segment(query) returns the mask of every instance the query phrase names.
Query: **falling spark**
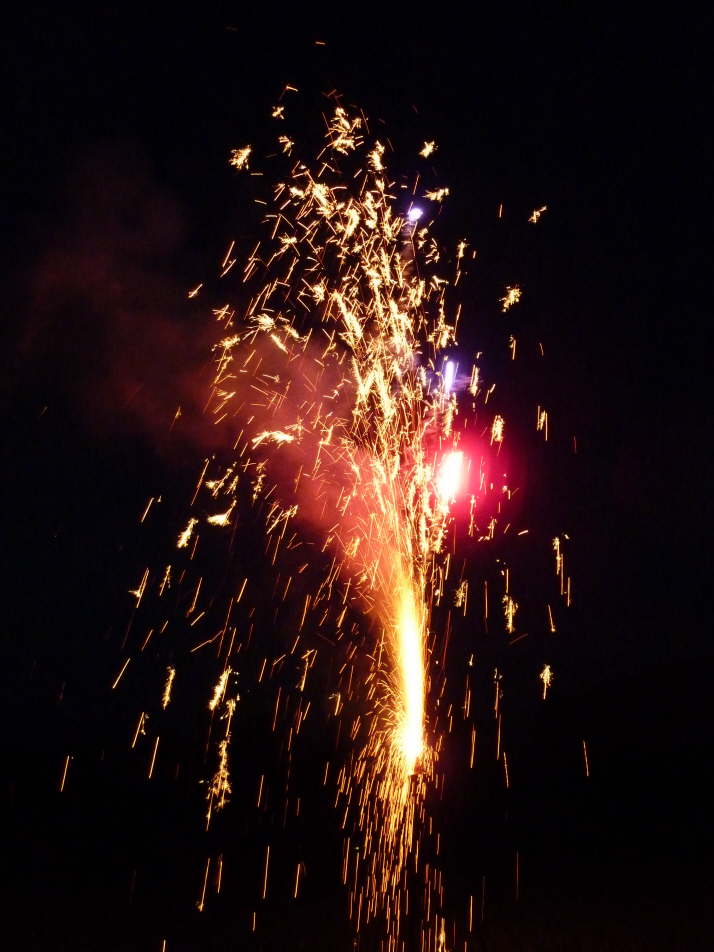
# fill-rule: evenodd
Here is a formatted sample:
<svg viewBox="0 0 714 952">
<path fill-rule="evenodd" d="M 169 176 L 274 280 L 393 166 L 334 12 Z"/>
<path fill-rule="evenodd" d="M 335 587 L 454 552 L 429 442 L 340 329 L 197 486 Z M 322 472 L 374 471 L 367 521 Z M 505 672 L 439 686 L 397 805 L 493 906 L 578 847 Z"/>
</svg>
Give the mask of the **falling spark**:
<svg viewBox="0 0 714 952">
<path fill-rule="evenodd" d="M 264 863 L 264 867 L 263 884 L 261 897 L 263 900 L 267 897 L 268 885 L 269 864 L 270 858 L 270 843 L 266 847 Z"/>
<path fill-rule="evenodd" d="M 491 443 L 502 443 L 504 439 L 504 433 L 505 421 L 501 415 L 497 414 L 493 421 L 491 429 Z"/>
<path fill-rule="evenodd" d="M 170 702 L 172 689 L 176 673 L 176 669 L 170 666 L 167 669 L 167 676 L 162 697 L 162 708 L 165 710 L 168 706 Z"/>
<path fill-rule="evenodd" d="M 520 287 L 516 286 L 507 286 L 504 295 L 500 300 L 502 307 L 502 311 L 505 312 L 520 301 L 522 294 Z"/>
<path fill-rule="evenodd" d="M 148 771 L 147 778 L 150 779 L 152 778 L 155 765 L 158 748 L 160 739 L 158 735 L 155 739 Z"/>
<path fill-rule="evenodd" d="M 449 187 L 443 187 L 435 190 L 427 191 L 424 196 L 429 200 L 437 202 L 442 202 L 450 194 Z"/>
<path fill-rule="evenodd" d="M 235 507 L 235 501 L 232 501 L 228 509 L 223 513 L 216 514 L 207 518 L 207 522 L 211 525 L 222 527 L 224 527 L 228 525 Z"/>
<path fill-rule="evenodd" d="M 545 700 L 547 695 L 548 690 L 552 684 L 553 676 L 552 670 L 550 664 L 545 664 L 545 665 L 539 676 L 543 684 L 543 688 L 542 699 Z"/>
<path fill-rule="evenodd" d="M 222 700 L 225 694 L 229 677 L 232 672 L 230 667 L 227 667 L 221 674 L 220 678 L 215 686 L 213 695 L 208 706 L 210 710 L 214 711 Z"/>
<path fill-rule="evenodd" d="M 239 149 L 232 150 L 230 160 L 230 164 L 237 169 L 241 170 L 248 167 L 248 161 L 252 151 L 250 145 Z"/>
<path fill-rule="evenodd" d="M 124 662 L 111 687 L 112 690 L 115 690 L 124 674 L 132 658 L 127 657 Z"/>
<path fill-rule="evenodd" d="M 190 518 L 186 527 L 180 534 L 177 541 L 177 548 L 181 549 L 187 547 L 193 533 L 194 528 L 198 524 L 198 520 L 194 518 Z"/>
<path fill-rule="evenodd" d="M 534 209 L 530 216 L 528 220 L 531 223 L 537 223 L 542 215 L 547 209 L 545 205 L 537 209 Z"/>
<path fill-rule="evenodd" d="M 506 594 L 503 598 L 504 613 L 506 626 L 506 631 L 511 635 L 515 630 L 515 616 L 518 609 L 518 605 L 510 595 Z"/>
<path fill-rule="evenodd" d="M 136 589 L 129 592 L 129 594 L 134 595 L 137 601 L 137 607 L 141 600 L 144 594 L 149 577 L 149 569 L 147 568 L 144 573 L 140 582 Z"/>
<path fill-rule="evenodd" d="M 59 792 L 64 792 L 65 785 L 67 777 L 69 767 L 72 757 L 68 754 L 65 758 L 64 764 L 59 787 Z"/>
<path fill-rule="evenodd" d="M 537 412 L 537 431 L 543 432 L 546 443 L 548 439 L 548 413 L 538 405 Z"/>
</svg>

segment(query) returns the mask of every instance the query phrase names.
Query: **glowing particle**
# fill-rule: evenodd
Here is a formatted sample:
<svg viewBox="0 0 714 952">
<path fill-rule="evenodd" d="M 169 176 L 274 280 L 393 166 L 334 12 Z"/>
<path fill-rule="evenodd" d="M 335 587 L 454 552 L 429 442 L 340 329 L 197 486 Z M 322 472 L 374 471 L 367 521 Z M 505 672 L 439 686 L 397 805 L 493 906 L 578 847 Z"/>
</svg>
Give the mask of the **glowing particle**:
<svg viewBox="0 0 714 952">
<path fill-rule="evenodd" d="M 232 672 L 231 668 L 227 666 L 221 674 L 217 684 L 215 685 L 213 694 L 208 706 L 211 711 L 215 710 L 223 698 L 225 694 L 229 677 Z"/>
<path fill-rule="evenodd" d="M 518 609 L 518 605 L 510 595 L 507 594 L 503 596 L 503 607 L 507 633 L 512 634 L 515 630 L 515 616 Z"/>
<path fill-rule="evenodd" d="M 502 312 L 505 312 L 520 301 L 522 294 L 520 287 L 516 286 L 507 286 L 503 297 L 499 299 L 502 305 Z"/>
<path fill-rule="evenodd" d="M 177 548 L 183 548 L 187 547 L 193 533 L 194 528 L 198 524 L 198 520 L 194 518 L 190 518 L 186 527 L 180 534 L 177 541 Z"/>
<path fill-rule="evenodd" d="M 548 690 L 552 684 L 553 676 L 552 670 L 549 664 L 545 664 L 544 667 L 539 676 L 543 684 L 543 692 L 542 697 L 545 701 Z"/>
<path fill-rule="evenodd" d="M 232 150 L 229 164 L 239 170 L 241 170 L 248 167 L 248 161 L 252 150 L 252 146 L 244 146 L 246 147 Z"/>
<path fill-rule="evenodd" d="M 431 201 L 440 202 L 450 194 L 448 187 L 443 187 L 438 189 L 426 192 L 424 197 Z"/>
<path fill-rule="evenodd" d="M 171 699 L 171 693 L 176 673 L 175 667 L 168 666 L 166 672 L 167 676 L 162 697 L 162 708 L 166 709 Z"/>
<path fill-rule="evenodd" d="M 504 439 L 504 434 L 505 420 L 501 415 L 497 414 L 494 418 L 491 429 L 491 438 L 490 440 L 491 444 L 496 443 L 502 443 Z"/>
</svg>

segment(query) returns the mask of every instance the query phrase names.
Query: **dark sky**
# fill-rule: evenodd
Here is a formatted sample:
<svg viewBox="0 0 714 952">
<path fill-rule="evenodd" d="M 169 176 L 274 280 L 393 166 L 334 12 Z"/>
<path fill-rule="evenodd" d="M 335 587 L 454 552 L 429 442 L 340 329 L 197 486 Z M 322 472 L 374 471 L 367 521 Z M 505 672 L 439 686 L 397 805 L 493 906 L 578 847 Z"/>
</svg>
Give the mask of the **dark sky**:
<svg viewBox="0 0 714 952">
<path fill-rule="evenodd" d="M 167 442 L 165 420 L 178 402 L 196 400 L 196 377 L 207 355 L 200 303 L 186 302 L 186 290 L 212 274 L 230 239 L 250 240 L 248 203 L 226 161 L 230 149 L 266 136 L 268 112 L 287 81 L 302 90 L 295 108 L 313 128 L 322 93 L 337 88 L 383 126 L 396 147 L 437 139 L 436 170 L 453 194 L 437 225 L 446 241 L 468 236 L 479 250 L 481 272 L 466 307 L 462 337 L 469 348 L 496 346 L 495 309 L 478 298 L 515 279 L 526 291 L 517 331 L 547 347 L 547 371 L 524 379 L 526 390 L 552 409 L 553 456 L 533 464 L 531 498 L 543 499 L 542 529 L 557 523 L 573 536 L 574 609 L 552 652 L 557 677 L 550 707 L 533 725 L 527 704 L 512 703 L 512 744 L 523 760 L 522 786 L 505 805 L 488 774 L 455 790 L 445 829 L 453 835 L 446 856 L 457 897 L 485 874 L 505 883 L 514 843 L 524 855 L 523 900 L 516 906 L 502 886 L 477 948 L 699 948 L 710 887 L 707 758 L 711 743 L 708 522 L 710 514 L 707 275 L 702 211 L 712 183 L 703 22 L 677 15 L 640 22 L 577 7 L 553 17 L 518 10 L 374 14 L 376 26 L 351 7 L 322 20 L 279 13 L 134 15 L 119 6 L 101 5 L 85 16 L 27 8 L 2 37 L 3 84 L 10 96 L 3 119 L 6 372 L 2 383 L 5 568 L 3 687 L 9 733 L 4 790 L 14 906 L 26 949 L 160 949 L 159 937 L 170 935 L 169 948 L 347 948 L 328 847 L 315 853 L 313 897 L 273 928 L 249 945 L 244 920 L 228 901 L 203 920 L 189 911 L 200 850 L 190 783 L 182 797 L 147 791 L 125 763 L 122 705 L 107 700 L 126 617 L 125 584 L 147 558 L 135 522 L 145 499 L 175 481 L 176 513 L 207 445 L 197 433 Z M 586 735 L 593 751 L 592 783 L 584 785 L 573 750 Z M 237 808 L 221 835 L 257 851 Z M 56 792 L 63 756 L 76 754 L 74 785 L 62 799 Z M 536 230 L 522 225 L 532 208 L 549 208 Z M 313 831 L 334 820 L 314 806 Z M 475 815 L 499 818 L 493 837 Z M 186 842 L 183 867 L 169 843 Z M 524 672 L 512 662 L 513 695 Z M 578 457 L 565 451 L 576 434 Z M 503 202 L 505 225 L 493 221 Z"/>
</svg>

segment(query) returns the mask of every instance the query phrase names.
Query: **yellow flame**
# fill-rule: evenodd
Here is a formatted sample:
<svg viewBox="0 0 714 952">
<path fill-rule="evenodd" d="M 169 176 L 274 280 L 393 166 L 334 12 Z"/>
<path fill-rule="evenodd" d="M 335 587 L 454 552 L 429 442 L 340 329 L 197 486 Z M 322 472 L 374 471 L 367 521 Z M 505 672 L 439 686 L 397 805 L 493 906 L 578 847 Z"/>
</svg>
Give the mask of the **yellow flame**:
<svg viewBox="0 0 714 952">
<path fill-rule="evenodd" d="M 412 775 L 424 750 L 424 700 L 425 686 L 424 675 L 423 626 L 417 606 L 417 600 L 411 584 L 404 579 L 399 587 L 397 612 L 398 658 L 401 700 L 400 722 L 398 726 L 397 743 L 404 758 L 407 774 Z"/>
</svg>

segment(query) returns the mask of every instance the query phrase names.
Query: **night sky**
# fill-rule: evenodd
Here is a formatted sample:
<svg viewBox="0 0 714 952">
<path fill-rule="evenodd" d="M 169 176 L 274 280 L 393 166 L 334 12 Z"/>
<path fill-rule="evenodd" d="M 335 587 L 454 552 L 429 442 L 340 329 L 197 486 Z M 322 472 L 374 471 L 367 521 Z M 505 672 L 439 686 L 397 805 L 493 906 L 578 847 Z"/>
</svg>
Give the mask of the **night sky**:
<svg viewBox="0 0 714 952">
<path fill-rule="evenodd" d="M 174 407 L 200 403 L 210 338 L 204 314 L 214 298 L 187 299 L 187 289 L 212 278 L 230 240 L 247 249 L 257 231 L 250 191 L 226 162 L 231 149 L 271 136 L 269 113 L 286 82 L 299 88 L 294 109 L 307 139 L 319 135 L 325 93 L 335 88 L 383 126 L 401 175 L 424 139 L 436 139 L 435 176 L 452 190 L 434 229 L 448 243 L 467 236 L 479 253 L 465 301 L 459 340 L 465 352 L 481 350 L 519 433 L 534 447 L 535 403 L 548 406 L 553 436 L 547 452 L 523 449 L 524 517 L 535 530 L 568 532 L 574 603 L 557 635 L 506 649 L 476 640 L 486 693 L 494 664 L 504 670 L 504 715 L 515 774 L 507 796 L 495 764 L 468 776 L 456 762 L 439 811 L 445 846 L 442 864 L 457 920 L 486 875 L 488 896 L 473 949 L 697 949 L 711 936 L 711 705 L 709 366 L 703 207 L 712 185 L 703 22 L 682 17 L 639 22 L 576 7 L 551 18 L 507 9 L 498 14 L 439 10 L 365 14 L 351 6 L 322 18 L 259 12 L 135 14 L 103 4 L 85 16 L 25 8 L 1 39 L 7 105 L 3 117 L 4 291 L 2 409 L 4 529 L 2 644 L 3 770 L 8 948 L 126 950 L 253 949 L 349 949 L 336 820 L 313 777 L 325 754 L 317 731 L 313 756 L 297 767 L 308 804 L 303 827 L 287 836 L 286 853 L 303 851 L 307 872 L 302 900 L 288 903 L 277 885 L 253 935 L 248 925 L 266 830 L 248 817 L 258 763 L 272 776 L 255 702 L 255 737 L 243 740 L 241 769 L 250 780 L 207 837 L 201 829 L 202 728 L 186 702 L 164 755 L 183 765 L 178 780 L 168 772 L 150 785 L 128 750 L 127 732 L 153 682 L 144 674 L 124 692 L 110 692 L 131 607 L 127 592 L 161 548 L 160 531 L 141 533 L 136 521 L 150 495 L 165 493 L 169 534 L 180 523 L 211 436 L 189 419 L 180 434 L 167 435 Z M 207 850 L 224 849 L 235 871 L 204 914 L 194 910 Z M 509 333 L 544 345 L 547 361 L 534 370 L 509 368 L 505 342 Z M 525 296 L 508 325 L 494 303 L 506 283 L 520 283 Z M 538 703 L 537 662 L 550 661 L 556 677 L 546 703 Z M 454 666 L 474 648 L 465 622 L 451 635 Z M 66 753 L 74 756 L 64 794 L 57 791 Z M 512 864 L 519 851 L 520 896 L 515 902 Z M 588 740 L 590 778 L 583 777 L 581 740 Z M 537 227 L 526 223 L 532 209 L 549 207 Z"/>
</svg>

